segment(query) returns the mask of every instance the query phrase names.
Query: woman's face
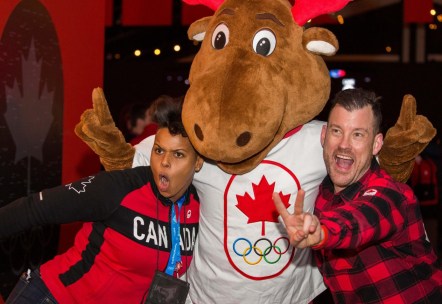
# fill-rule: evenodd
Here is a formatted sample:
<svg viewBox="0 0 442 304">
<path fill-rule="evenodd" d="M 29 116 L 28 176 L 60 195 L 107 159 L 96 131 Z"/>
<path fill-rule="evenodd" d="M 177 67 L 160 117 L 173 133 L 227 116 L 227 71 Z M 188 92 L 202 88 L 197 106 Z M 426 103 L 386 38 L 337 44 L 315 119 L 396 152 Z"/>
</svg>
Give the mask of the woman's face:
<svg viewBox="0 0 442 304">
<path fill-rule="evenodd" d="M 155 183 L 161 195 L 175 202 L 183 195 L 192 182 L 195 171 L 199 171 L 204 161 L 195 151 L 188 138 L 181 135 L 172 135 L 167 128 L 161 128 L 157 131 L 151 154 L 150 164 L 153 174 Z"/>
</svg>

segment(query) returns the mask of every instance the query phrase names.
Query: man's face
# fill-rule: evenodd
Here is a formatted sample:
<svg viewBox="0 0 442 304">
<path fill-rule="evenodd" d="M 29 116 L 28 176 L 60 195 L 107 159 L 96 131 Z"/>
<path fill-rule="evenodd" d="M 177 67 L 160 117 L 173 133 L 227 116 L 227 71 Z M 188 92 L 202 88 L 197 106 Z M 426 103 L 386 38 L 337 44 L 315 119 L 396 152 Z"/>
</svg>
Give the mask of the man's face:
<svg viewBox="0 0 442 304">
<path fill-rule="evenodd" d="M 171 135 L 167 128 L 159 128 L 156 134 L 155 141 L 152 150 L 150 163 L 152 170 L 155 183 L 160 193 L 164 196 L 175 202 L 183 195 L 188 187 L 191 183 L 195 172 L 199 170 L 203 164 L 203 160 L 197 155 L 188 138 L 180 135 Z"/>
<path fill-rule="evenodd" d="M 364 175 L 369 168 L 373 155 L 376 155 L 382 147 L 383 137 L 381 133 L 374 135 L 374 117 L 370 105 L 350 112 L 340 105 L 336 105 L 330 112 L 329 118 L 327 126 L 324 126 L 321 135 L 321 139 L 323 147 L 323 155 L 327 171 L 334 185 L 335 193 L 339 192 L 348 186 L 357 181 Z"/>
</svg>

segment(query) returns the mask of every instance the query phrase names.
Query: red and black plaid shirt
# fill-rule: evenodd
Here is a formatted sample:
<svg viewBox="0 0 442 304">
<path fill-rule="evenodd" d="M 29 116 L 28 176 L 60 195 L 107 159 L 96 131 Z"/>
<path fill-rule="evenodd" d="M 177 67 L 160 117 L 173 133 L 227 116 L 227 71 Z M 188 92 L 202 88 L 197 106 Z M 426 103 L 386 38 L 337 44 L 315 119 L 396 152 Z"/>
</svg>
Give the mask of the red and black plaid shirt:
<svg viewBox="0 0 442 304">
<path fill-rule="evenodd" d="M 335 195 L 331 180 L 327 176 L 320 187 L 320 192 L 316 202 L 315 213 L 329 230 L 329 238 L 321 250 L 314 251 L 321 272 L 325 282 L 332 294 L 336 303 L 442 303 L 442 273 L 441 264 L 427 239 L 418 203 L 412 191 L 407 185 L 396 182 L 373 160 L 370 169 L 360 180 Z"/>
</svg>

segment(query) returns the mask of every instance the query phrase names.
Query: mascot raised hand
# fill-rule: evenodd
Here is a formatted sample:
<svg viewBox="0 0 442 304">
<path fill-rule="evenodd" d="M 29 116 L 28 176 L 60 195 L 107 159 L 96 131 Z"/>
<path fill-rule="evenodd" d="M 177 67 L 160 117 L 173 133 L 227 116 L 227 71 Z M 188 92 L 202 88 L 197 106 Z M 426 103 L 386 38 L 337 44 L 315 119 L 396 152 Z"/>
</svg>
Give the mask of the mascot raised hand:
<svg viewBox="0 0 442 304">
<path fill-rule="evenodd" d="M 320 141 L 320 133 L 324 122 L 311 121 L 322 110 L 329 98 L 330 90 L 329 73 L 321 56 L 334 55 L 338 48 L 337 38 L 329 31 L 322 28 L 302 28 L 303 23 L 318 15 L 341 9 L 349 1 L 317 1 L 297 0 L 293 7 L 288 0 L 228 0 L 204 3 L 215 10 L 214 15 L 197 21 L 191 25 L 188 31 L 190 40 L 203 41 L 190 69 L 190 86 L 185 98 L 182 116 L 186 130 L 193 145 L 208 161 L 195 176 L 194 184 L 197 188 L 201 202 L 199 234 L 195 244 L 194 257 L 186 279 L 191 283 L 190 298 L 193 303 L 308 303 L 325 289 L 320 273 L 312 264 L 311 251 L 291 248 L 284 230 L 277 218 L 277 213 L 272 200 L 272 192 L 279 192 L 287 208 L 292 212 L 297 191 L 301 188 L 306 191 L 304 211 L 313 212 L 318 186 L 326 174 Z M 75 131 L 99 156 L 107 170 L 148 164 L 153 138 L 149 138 L 134 148 L 125 142 L 112 120 L 102 90 L 96 88 L 93 93 L 94 108 L 85 112 Z M 416 115 L 416 105 L 412 96 L 406 95 L 404 100 L 399 120 L 387 133 L 383 153 L 380 157 L 381 165 L 401 181 L 408 177 L 414 158 L 435 135 L 435 130 L 425 117 Z M 199 4 L 203 1 L 186 1 Z"/>
</svg>

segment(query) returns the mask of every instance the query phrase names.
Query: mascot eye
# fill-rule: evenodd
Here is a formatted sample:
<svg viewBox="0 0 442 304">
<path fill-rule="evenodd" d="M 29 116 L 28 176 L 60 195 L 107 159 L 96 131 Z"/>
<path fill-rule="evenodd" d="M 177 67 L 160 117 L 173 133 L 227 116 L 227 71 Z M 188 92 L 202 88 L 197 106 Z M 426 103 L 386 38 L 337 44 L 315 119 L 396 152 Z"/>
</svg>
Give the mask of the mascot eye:
<svg viewBox="0 0 442 304">
<path fill-rule="evenodd" d="M 262 30 L 261 30 L 256 33 L 253 39 L 253 48 L 256 53 L 263 56 L 268 56 L 273 53 L 274 50 L 276 45 L 276 37 L 272 31 L 266 29 Z"/>
<path fill-rule="evenodd" d="M 229 30 L 227 26 L 223 23 L 220 23 L 215 29 L 212 36 L 212 46 L 216 49 L 222 49 L 228 44 L 229 40 Z"/>
</svg>

